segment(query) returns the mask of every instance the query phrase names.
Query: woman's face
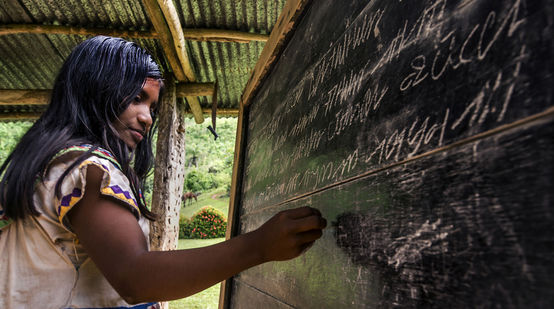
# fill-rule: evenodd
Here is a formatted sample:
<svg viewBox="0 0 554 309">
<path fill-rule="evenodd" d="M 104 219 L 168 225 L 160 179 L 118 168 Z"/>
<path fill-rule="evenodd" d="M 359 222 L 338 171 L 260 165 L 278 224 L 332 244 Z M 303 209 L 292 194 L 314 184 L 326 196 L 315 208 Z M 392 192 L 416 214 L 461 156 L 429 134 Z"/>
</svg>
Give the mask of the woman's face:
<svg viewBox="0 0 554 309">
<path fill-rule="evenodd" d="M 116 119 L 113 124 L 120 137 L 130 149 L 135 149 L 137 145 L 146 135 L 150 129 L 152 124 L 152 112 L 158 103 L 158 99 L 160 90 L 160 83 L 157 79 L 147 78 L 145 83 L 140 93 L 133 100 L 125 110 L 120 114 L 119 119 Z"/>
</svg>

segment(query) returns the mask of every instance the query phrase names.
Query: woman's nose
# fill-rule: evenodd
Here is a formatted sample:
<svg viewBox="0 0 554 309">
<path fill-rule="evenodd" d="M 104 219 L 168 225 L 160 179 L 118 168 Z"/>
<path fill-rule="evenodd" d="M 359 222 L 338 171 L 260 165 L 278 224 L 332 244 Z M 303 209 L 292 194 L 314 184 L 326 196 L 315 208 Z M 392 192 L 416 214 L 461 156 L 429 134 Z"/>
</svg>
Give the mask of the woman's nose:
<svg viewBox="0 0 554 309">
<path fill-rule="evenodd" d="M 139 122 L 144 126 L 145 132 L 148 132 L 152 124 L 152 118 L 151 114 L 150 109 L 145 103 L 141 107 L 139 112 L 137 116 Z"/>
</svg>

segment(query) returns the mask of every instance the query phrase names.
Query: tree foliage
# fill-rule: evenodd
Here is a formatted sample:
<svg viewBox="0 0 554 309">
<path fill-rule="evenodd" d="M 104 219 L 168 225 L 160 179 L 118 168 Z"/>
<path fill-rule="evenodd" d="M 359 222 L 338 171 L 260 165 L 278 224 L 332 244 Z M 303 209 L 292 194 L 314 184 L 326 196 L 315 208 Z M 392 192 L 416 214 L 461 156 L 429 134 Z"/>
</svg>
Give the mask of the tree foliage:
<svg viewBox="0 0 554 309">
<path fill-rule="evenodd" d="M 237 120 L 236 118 L 221 118 L 217 120 L 217 133 L 219 137 L 215 141 L 213 136 L 207 128 L 206 123 L 211 123 L 211 119 L 206 119 L 205 123 L 201 125 L 195 124 L 193 119 L 186 119 L 186 150 L 185 161 L 187 165 L 186 168 L 185 191 L 200 192 L 222 187 L 230 186 L 234 154 Z"/>
<path fill-rule="evenodd" d="M 34 122 L 26 121 L 21 121 L 19 122 L 0 122 L 0 165 L 4 163 L 9 154 L 15 147 L 20 139 L 23 135 L 31 126 Z"/>
</svg>

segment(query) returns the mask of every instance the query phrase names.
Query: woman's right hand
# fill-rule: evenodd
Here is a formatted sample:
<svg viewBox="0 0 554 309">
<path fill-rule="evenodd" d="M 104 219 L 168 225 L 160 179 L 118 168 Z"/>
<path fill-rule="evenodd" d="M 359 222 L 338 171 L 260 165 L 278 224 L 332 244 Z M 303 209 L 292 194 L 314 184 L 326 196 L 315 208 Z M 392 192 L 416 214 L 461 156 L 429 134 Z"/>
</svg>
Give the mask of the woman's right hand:
<svg viewBox="0 0 554 309">
<path fill-rule="evenodd" d="M 279 261 L 291 259 L 300 255 L 322 236 L 322 229 L 326 227 L 327 223 L 318 210 L 311 207 L 303 207 L 282 211 L 276 214 L 259 228 L 253 232 L 258 238 L 258 242 L 260 251 L 263 262 L 272 261 Z"/>
</svg>

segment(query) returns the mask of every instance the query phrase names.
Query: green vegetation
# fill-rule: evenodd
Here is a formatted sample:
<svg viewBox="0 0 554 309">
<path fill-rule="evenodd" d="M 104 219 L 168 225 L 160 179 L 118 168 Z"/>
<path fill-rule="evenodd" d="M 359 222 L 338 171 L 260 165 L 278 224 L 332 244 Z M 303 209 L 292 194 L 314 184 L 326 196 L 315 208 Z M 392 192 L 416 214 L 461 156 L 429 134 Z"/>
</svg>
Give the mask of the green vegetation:
<svg viewBox="0 0 554 309">
<path fill-rule="evenodd" d="M 21 122 L 0 122 L 0 165 L 3 164 L 6 158 L 16 145 L 19 140 L 23 135 L 30 127 L 34 123 L 27 121 L 23 121 Z"/>
<path fill-rule="evenodd" d="M 212 207 L 220 211 L 227 216 L 228 213 L 229 197 L 226 193 L 224 188 L 219 188 L 213 190 L 202 193 L 197 197 L 197 201 L 187 202 L 182 204 L 181 215 L 185 216 L 189 218 L 191 217 L 203 207 L 207 206 Z"/>
<path fill-rule="evenodd" d="M 185 162 L 186 166 L 185 171 L 184 192 L 192 192 L 203 195 L 211 191 L 218 191 L 223 190 L 224 195 L 229 195 L 234 154 L 234 147 L 236 135 L 237 118 L 218 118 L 216 130 L 219 136 L 216 141 L 206 126 L 211 123 L 211 119 L 207 117 L 204 123 L 200 125 L 196 124 L 192 118 L 187 118 L 185 121 L 186 132 L 185 143 L 186 152 L 185 157 Z M 151 194 L 153 186 L 153 172 L 147 179 L 145 185 L 145 197 L 149 205 L 151 201 Z M 227 215 L 227 211 L 214 206 L 214 208 L 221 210 Z M 192 216 L 194 212 L 187 215 Z"/>
<path fill-rule="evenodd" d="M 218 308 L 220 288 L 220 284 L 217 284 L 209 288 L 189 297 L 169 302 L 169 309 L 214 309 Z M 188 249 L 209 246 L 224 241 L 224 238 L 217 238 L 213 239 L 179 239 L 178 249 Z"/>
<path fill-rule="evenodd" d="M 227 221 L 223 213 L 209 206 L 205 206 L 192 216 L 190 220 L 185 217 L 180 219 L 180 223 L 179 234 L 180 238 L 206 239 L 213 238 L 219 238 L 224 237 L 227 225 Z"/>
</svg>

